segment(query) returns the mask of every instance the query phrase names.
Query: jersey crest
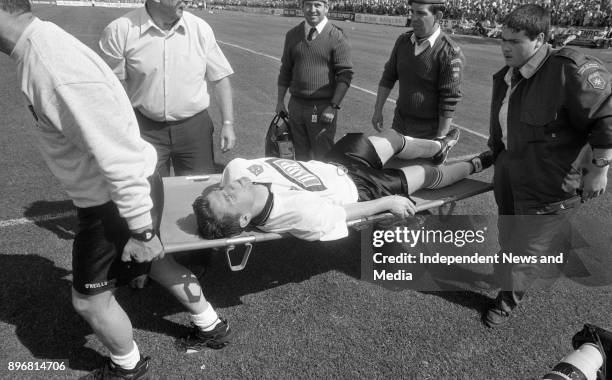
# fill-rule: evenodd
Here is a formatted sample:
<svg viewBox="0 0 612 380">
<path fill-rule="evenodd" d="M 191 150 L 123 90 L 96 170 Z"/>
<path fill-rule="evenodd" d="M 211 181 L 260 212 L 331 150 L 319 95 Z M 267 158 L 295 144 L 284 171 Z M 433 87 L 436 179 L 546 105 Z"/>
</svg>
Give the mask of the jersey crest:
<svg viewBox="0 0 612 380">
<path fill-rule="evenodd" d="M 254 175 L 257 176 L 263 173 L 263 169 L 262 165 L 256 164 L 250 166 L 246 169 L 249 171 Z"/>
<path fill-rule="evenodd" d="M 319 177 L 309 170 L 299 162 L 291 160 L 278 158 L 271 158 L 266 160 L 267 163 L 285 178 L 304 190 L 311 191 L 323 191 L 327 189 Z"/>
</svg>

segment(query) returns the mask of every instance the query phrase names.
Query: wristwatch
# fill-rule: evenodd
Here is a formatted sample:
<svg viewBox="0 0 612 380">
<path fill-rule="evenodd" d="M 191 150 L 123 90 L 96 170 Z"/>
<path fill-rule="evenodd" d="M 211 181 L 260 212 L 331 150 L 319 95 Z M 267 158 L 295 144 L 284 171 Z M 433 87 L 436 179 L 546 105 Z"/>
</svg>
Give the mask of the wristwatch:
<svg viewBox="0 0 612 380">
<path fill-rule="evenodd" d="M 131 237 L 135 239 L 136 240 L 143 242 L 148 242 L 152 240 L 155 236 L 155 231 L 151 228 L 149 228 L 139 233 L 133 232 L 131 233 Z"/>
<path fill-rule="evenodd" d="M 600 168 L 602 168 L 609 165 L 610 164 L 612 160 L 603 158 L 594 158 L 593 160 L 592 158 L 592 163 L 596 166 Z"/>
<path fill-rule="evenodd" d="M 331 107 L 334 109 L 339 110 L 340 108 L 340 106 L 339 105 L 335 103 L 331 103 Z"/>
</svg>

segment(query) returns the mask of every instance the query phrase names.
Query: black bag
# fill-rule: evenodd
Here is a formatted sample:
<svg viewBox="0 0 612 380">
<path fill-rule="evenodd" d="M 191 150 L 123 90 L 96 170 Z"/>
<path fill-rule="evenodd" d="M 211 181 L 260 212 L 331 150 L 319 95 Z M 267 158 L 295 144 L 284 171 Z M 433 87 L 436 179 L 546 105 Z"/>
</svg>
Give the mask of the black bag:
<svg viewBox="0 0 612 380">
<path fill-rule="evenodd" d="M 291 133 L 289 125 L 288 115 L 282 111 L 275 115 L 268 129 L 265 140 L 265 157 L 276 157 L 295 160 L 295 155 Z"/>
</svg>

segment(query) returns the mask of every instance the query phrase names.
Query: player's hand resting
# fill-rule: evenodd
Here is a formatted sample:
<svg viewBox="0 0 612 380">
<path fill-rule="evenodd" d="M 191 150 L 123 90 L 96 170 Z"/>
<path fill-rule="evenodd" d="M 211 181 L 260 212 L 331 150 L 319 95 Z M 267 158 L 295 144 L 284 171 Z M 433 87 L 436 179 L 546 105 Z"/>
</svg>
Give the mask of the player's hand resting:
<svg viewBox="0 0 612 380">
<path fill-rule="evenodd" d="M 392 196 L 386 197 L 388 203 L 387 207 L 389 211 L 393 214 L 402 218 L 405 218 L 413 215 L 417 212 L 415 205 L 411 200 L 406 197 L 394 195 Z"/>
</svg>

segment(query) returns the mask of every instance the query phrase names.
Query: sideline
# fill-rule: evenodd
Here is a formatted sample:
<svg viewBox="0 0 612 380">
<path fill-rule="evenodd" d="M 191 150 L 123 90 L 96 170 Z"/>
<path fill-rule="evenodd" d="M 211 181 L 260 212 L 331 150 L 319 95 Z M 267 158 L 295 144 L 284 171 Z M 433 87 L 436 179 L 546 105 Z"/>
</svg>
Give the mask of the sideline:
<svg viewBox="0 0 612 380">
<path fill-rule="evenodd" d="M 29 224 L 34 224 L 42 222 L 60 219 L 76 216 L 76 211 L 66 211 L 66 212 L 47 214 L 36 216 L 29 218 L 21 218 L 4 220 L 0 220 L 0 228 L 12 227 L 17 226 Z"/>
<path fill-rule="evenodd" d="M 280 58 L 260 52 L 238 45 L 231 43 L 217 40 L 218 43 L 242 50 L 261 56 L 280 62 Z M 473 130 L 455 123 L 451 124 L 456 127 L 472 134 L 482 138 L 487 141 L 489 137 L 482 133 Z M 378 94 L 373 91 L 351 84 L 351 87 L 368 94 L 375 96 Z M 395 104 L 396 100 L 388 97 L 387 102 Z"/>
</svg>

